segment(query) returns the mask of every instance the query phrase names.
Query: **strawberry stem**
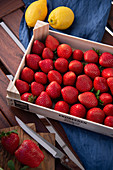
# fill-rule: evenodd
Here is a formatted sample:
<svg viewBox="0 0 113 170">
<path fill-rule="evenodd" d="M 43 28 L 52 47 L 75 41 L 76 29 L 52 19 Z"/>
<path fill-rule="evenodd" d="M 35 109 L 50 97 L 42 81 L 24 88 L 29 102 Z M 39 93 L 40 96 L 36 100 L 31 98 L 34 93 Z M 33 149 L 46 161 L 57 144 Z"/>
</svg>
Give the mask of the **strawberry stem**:
<svg viewBox="0 0 113 170">
<path fill-rule="evenodd" d="M 11 134 L 11 133 L 15 133 L 18 134 L 17 130 L 15 129 L 16 130 L 9 131 L 5 133 L 4 131 L 0 134 L 0 138 L 4 137 L 2 136 L 7 136 Z"/>
<path fill-rule="evenodd" d="M 15 170 L 15 166 L 13 161 L 11 160 L 8 161 L 8 166 L 10 169 L 11 170 Z"/>
<path fill-rule="evenodd" d="M 100 50 L 97 50 L 93 48 L 92 48 L 97 54 L 100 58 L 101 54 L 99 51 Z"/>
</svg>

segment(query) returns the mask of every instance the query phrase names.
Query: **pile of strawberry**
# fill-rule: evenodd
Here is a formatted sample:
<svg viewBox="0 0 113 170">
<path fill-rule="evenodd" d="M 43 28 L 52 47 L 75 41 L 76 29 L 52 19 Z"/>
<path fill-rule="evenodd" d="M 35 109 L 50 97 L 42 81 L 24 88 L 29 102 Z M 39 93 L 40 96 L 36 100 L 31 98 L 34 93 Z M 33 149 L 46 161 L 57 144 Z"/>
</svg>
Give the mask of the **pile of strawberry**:
<svg viewBox="0 0 113 170">
<path fill-rule="evenodd" d="M 19 143 L 20 139 L 18 135 L 17 130 L 13 130 L 11 131 L 6 132 L 8 133 L 2 132 L 0 135 L 1 143 L 3 147 L 6 151 L 12 155 L 15 155 L 16 159 L 21 163 L 24 165 L 26 165 L 32 168 L 38 167 L 42 161 L 43 161 L 45 156 L 44 155 L 43 153 L 37 145 L 36 143 L 35 143 L 31 140 L 27 139 L 22 142 L 20 146 Z M 28 168 L 27 166 L 26 168 Z"/>
<path fill-rule="evenodd" d="M 21 95 L 21 99 L 27 101 L 35 103 L 35 104 L 54 109 L 58 111 L 89 120 L 94 122 L 103 124 L 113 127 L 113 97 L 112 99 L 113 91 L 113 54 L 106 52 L 100 54 L 98 50 L 89 50 L 83 53 L 83 51 L 76 49 L 73 51 L 69 44 L 60 44 L 58 40 L 54 37 L 49 34 L 46 38 L 45 42 L 41 42 L 36 39 L 32 45 L 31 54 L 26 55 L 26 64 L 22 71 L 21 70 L 20 78 L 16 80 L 16 86 Z"/>
</svg>

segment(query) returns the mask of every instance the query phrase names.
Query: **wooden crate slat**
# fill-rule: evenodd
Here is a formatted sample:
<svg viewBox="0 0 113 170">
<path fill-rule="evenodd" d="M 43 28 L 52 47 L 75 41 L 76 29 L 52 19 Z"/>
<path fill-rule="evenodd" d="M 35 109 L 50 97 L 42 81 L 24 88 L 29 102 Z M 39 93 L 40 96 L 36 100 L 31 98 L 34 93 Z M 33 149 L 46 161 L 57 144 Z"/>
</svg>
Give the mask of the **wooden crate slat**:
<svg viewBox="0 0 113 170">
<path fill-rule="evenodd" d="M 10 125 L 6 118 L 4 116 L 2 112 L 0 110 L 0 129 L 8 127 L 10 127 Z"/>
<path fill-rule="evenodd" d="M 2 19 L 9 28 L 17 37 L 19 40 L 19 28 L 20 24 L 23 14 L 23 12 L 19 9 L 13 12 L 8 15 L 7 15 L 4 17 Z"/>
<path fill-rule="evenodd" d="M 2 62 L 10 73 L 14 76 L 19 65 L 22 57 L 23 56 L 23 52 L 20 49 L 11 38 L 1 26 L 0 29 L 0 46 L 1 48 L 0 53 L 0 57 Z"/>
<path fill-rule="evenodd" d="M 1 18 L 6 15 L 24 6 L 24 4 L 22 0 L 0 0 L 0 18 Z"/>
</svg>

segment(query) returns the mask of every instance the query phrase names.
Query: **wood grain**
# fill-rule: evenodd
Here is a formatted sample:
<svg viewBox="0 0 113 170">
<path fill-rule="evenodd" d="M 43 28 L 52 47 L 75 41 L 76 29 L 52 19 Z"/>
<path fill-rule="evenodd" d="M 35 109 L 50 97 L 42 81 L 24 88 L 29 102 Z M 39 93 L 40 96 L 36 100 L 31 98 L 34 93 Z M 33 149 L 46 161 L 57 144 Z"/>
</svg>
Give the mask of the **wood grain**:
<svg viewBox="0 0 113 170">
<path fill-rule="evenodd" d="M 7 151 L 4 150 L 0 142 L 0 167 L 4 168 L 4 170 L 5 170 L 9 169 L 7 168 L 7 164 L 8 160 L 13 160 L 13 161 L 15 165 L 15 169 L 18 170 L 23 166 L 16 160 L 16 159 L 14 155 L 10 155 Z M 55 168 L 55 160 L 52 155 L 51 155 L 42 147 L 40 147 L 40 148 L 44 154 L 45 156 L 44 160 L 43 161 L 40 165 L 39 167 L 35 168 L 29 168 L 29 170 L 54 170 Z M 20 145 L 23 141 L 24 140 L 28 139 L 32 140 L 37 144 L 39 144 L 35 141 L 28 135 L 18 126 L 16 126 L 14 127 L 7 128 L 1 129 L 0 130 L 0 134 L 3 131 L 7 132 L 14 129 L 17 129 L 18 134 L 20 139 L 20 143 L 19 143 Z M 54 134 L 46 133 L 39 133 L 41 136 L 54 145 L 55 145 L 55 136 Z M 36 131 L 36 128 L 34 123 L 29 124 L 27 125 L 35 131 Z"/>
<path fill-rule="evenodd" d="M 0 0 L 0 18 L 1 18 L 6 15 L 7 15 L 15 10 L 16 10 L 24 6 L 24 4 L 22 0 Z"/>
<path fill-rule="evenodd" d="M 0 53 L 0 59 L 1 61 L 5 66 L 9 72 L 13 75 L 15 75 L 17 69 L 20 63 L 21 59 L 23 55 L 23 53 L 20 49 L 9 36 L 1 26 L 0 28 L 0 48 L 1 46 Z"/>
<path fill-rule="evenodd" d="M 16 35 L 19 40 L 19 28 L 23 13 L 22 10 L 19 9 L 13 12 L 8 15 L 7 15 L 4 17 L 2 19 L 9 28 L 15 35 L 15 37 Z"/>
<path fill-rule="evenodd" d="M 3 128 L 10 127 L 10 125 L 8 121 L 5 117 L 3 113 L 0 111 L 0 129 Z"/>
</svg>

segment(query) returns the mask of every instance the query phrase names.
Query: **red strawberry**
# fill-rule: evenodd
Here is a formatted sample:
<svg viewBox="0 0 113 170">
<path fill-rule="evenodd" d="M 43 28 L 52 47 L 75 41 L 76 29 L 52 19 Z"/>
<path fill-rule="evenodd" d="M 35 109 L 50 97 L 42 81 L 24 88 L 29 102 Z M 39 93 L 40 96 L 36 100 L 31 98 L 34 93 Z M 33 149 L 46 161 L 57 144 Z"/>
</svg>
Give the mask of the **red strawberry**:
<svg viewBox="0 0 113 170">
<path fill-rule="evenodd" d="M 3 131 L 0 135 L 2 145 L 6 151 L 7 151 L 11 154 L 13 154 L 16 150 L 19 145 L 19 138 L 18 134 L 16 130 L 12 130 L 14 131 L 10 131 L 6 133 L 4 132 Z"/>
<path fill-rule="evenodd" d="M 36 54 L 27 54 L 26 57 L 26 62 L 27 66 L 34 70 L 38 70 L 39 68 L 39 61 L 41 60 L 40 56 L 39 56 Z"/>
<path fill-rule="evenodd" d="M 41 69 L 44 73 L 47 73 L 51 70 L 53 70 L 53 61 L 50 59 L 43 59 L 45 60 L 41 60 L 39 63 L 39 65 Z"/>
<path fill-rule="evenodd" d="M 78 90 L 75 88 L 71 86 L 67 86 L 63 88 L 62 87 L 61 93 L 64 100 L 66 102 L 70 104 L 73 104 L 77 102 L 78 94 Z"/>
<path fill-rule="evenodd" d="M 37 40 L 35 40 L 32 47 L 32 53 L 38 54 L 38 55 L 42 54 L 42 52 L 44 48 L 45 47 L 43 43 Z"/>
<path fill-rule="evenodd" d="M 102 77 L 106 78 L 106 79 L 110 77 L 113 77 L 113 68 L 107 68 L 103 70 L 102 73 Z"/>
<path fill-rule="evenodd" d="M 103 110 L 107 116 L 113 116 L 113 104 L 106 104 L 108 105 L 104 106 Z"/>
<path fill-rule="evenodd" d="M 72 60 L 69 64 L 69 70 L 75 72 L 75 74 L 81 74 L 83 70 L 83 66 L 81 62 L 76 60 Z"/>
<path fill-rule="evenodd" d="M 97 65 L 93 63 L 88 63 L 90 64 L 85 65 L 84 69 L 84 73 L 89 76 L 89 77 L 93 79 L 98 76 L 100 76 L 100 71 Z"/>
<path fill-rule="evenodd" d="M 25 165 L 27 165 L 32 168 L 38 167 L 43 160 L 44 159 L 44 155 L 43 153 L 37 145 L 36 143 L 35 143 L 31 140 L 24 140 L 18 149 L 16 150 L 15 155 L 16 159 L 20 162 Z"/>
<path fill-rule="evenodd" d="M 45 90 L 45 87 L 41 84 L 36 82 L 32 82 L 31 85 L 31 91 L 34 96 L 39 96 L 41 92 Z"/>
<path fill-rule="evenodd" d="M 26 82 L 19 79 L 17 79 L 15 83 L 17 90 L 18 88 L 19 93 L 21 93 L 21 94 L 29 91 L 29 84 Z"/>
<path fill-rule="evenodd" d="M 92 80 L 86 75 L 84 74 L 85 75 L 81 75 L 77 77 L 76 86 L 77 89 L 81 92 L 86 92 L 91 90 L 93 86 Z"/>
<path fill-rule="evenodd" d="M 31 83 L 33 81 L 34 77 L 34 71 L 31 69 L 27 67 L 24 67 L 22 71 L 20 76 L 22 80 L 27 81 L 25 82 Z"/>
<path fill-rule="evenodd" d="M 35 97 L 31 94 L 33 93 L 25 93 L 21 95 L 21 100 L 22 100 L 33 103 L 35 99 Z"/>
<path fill-rule="evenodd" d="M 104 121 L 104 125 L 111 127 L 113 127 L 113 116 L 107 116 Z"/>
<path fill-rule="evenodd" d="M 51 98 L 54 99 L 60 97 L 61 91 L 61 86 L 55 81 L 53 81 L 47 86 L 46 91 Z"/>
<path fill-rule="evenodd" d="M 73 59 L 81 61 L 82 59 L 83 61 L 83 58 L 84 54 L 81 50 L 77 49 L 73 51 Z"/>
<path fill-rule="evenodd" d="M 94 94 L 91 92 L 83 92 L 85 93 L 81 93 L 78 97 L 78 99 L 82 105 L 83 104 L 85 107 L 89 108 L 96 107 L 98 105 L 98 101 Z"/>
<path fill-rule="evenodd" d="M 99 58 L 98 54 L 93 50 L 89 50 L 85 52 L 84 55 L 84 60 L 89 63 L 97 63 Z"/>
<path fill-rule="evenodd" d="M 99 96 L 99 100 L 101 100 L 103 106 L 104 104 L 104 106 L 111 103 L 112 103 L 113 100 L 111 95 L 108 93 L 103 93 Z"/>
<path fill-rule="evenodd" d="M 76 116 L 77 117 L 84 118 L 86 113 L 86 111 L 85 107 L 81 104 L 73 104 L 75 105 L 71 106 L 70 111 L 70 115 Z"/>
<path fill-rule="evenodd" d="M 112 94 L 113 96 L 113 77 L 111 77 L 107 79 L 107 83 L 109 87 Z"/>
<path fill-rule="evenodd" d="M 35 102 L 35 104 L 49 108 L 52 108 L 52 103 L 51 99 L 47 93 L 47 92 L 44 91 L 42 92 L 41 93 L 38 97 Z"/>
<path fill-rule="evenodd" d="M 86 119 L 97 123 L 103 123 L 105 117 L 105 113 L 103 112 L 104 111 L 99 108 L 90 108 L 92 109 L 88 110 L 86 117 Z"/>
<path fill-rule="evenodd" d="M 66 73 L 65 73 L 63 77 L 63 83 L 66 87 L 66 85 L 73 86 L 75 82 L 76 78 L 76 74 L 74 72 L 70 71 Z"/>
<path fill-rule="evenodd" d="M 57 49 L 57 53 L 58 57 L 67 59 L 71 56 L 72 52 L 72 48 L 67 44 L 63 44 L 59 45 Z"/>
<path fill-rule="evenodd" d="M 34 76 L 35 80 L 37 83 L 46 84 L 47 82 L 47 75 L 45 73 L 41 72 L 36 72 Z"/>
<path fill-rule="evenodd" d="M 49 48 L 53 51 L 55 51 L 57 48 L 59 44 L 59 41 L 54 37 L 50 35 L 48 35 L 45 41 L 46 48 L 47 46 Z"/>
<path fill-rule="evenodd" d="M 105 52 L 100 56 L 99 60 L 99 64 L 104 67 L 113 67 L 113 55 L 107 52 Z"/>
<path fill-rule="evenodd" d="M 103 77 L 95 77 L 94 82 L 94 87 L 95 91 L 101 90 L 100 91 L 100 93 L 107 92 L 108 90 L 107 80 Z"/>
<path fill-rule="evenodd" d="M 61 112 L 68 113 L 69 111 L 69 105 L 64 101 L 58 101 L 55 105 L 54 109 Z"/>
<path fill-rule="evenodd" d="M 52 70 L 48 72 L 48 78 L 49 82 L 55 81 L 60 84 L 62 83 L 62 78 L 61 74 L 57 71 L 56 70 Z"/>
<path fill-rule="evenodd" d="M 53 59 L 54 55 L 53 51 L 49 48 L 44 48 L 42 54 L 43 59 Z"/>
<path fill-rule="evenodd" d="M 58 58 L 55 62 L 54 64 L 56 69 L 57 70 L 61 73 L 65 73 L 68 69 L 68 61 L 64 58 Z"/>
</svg>

